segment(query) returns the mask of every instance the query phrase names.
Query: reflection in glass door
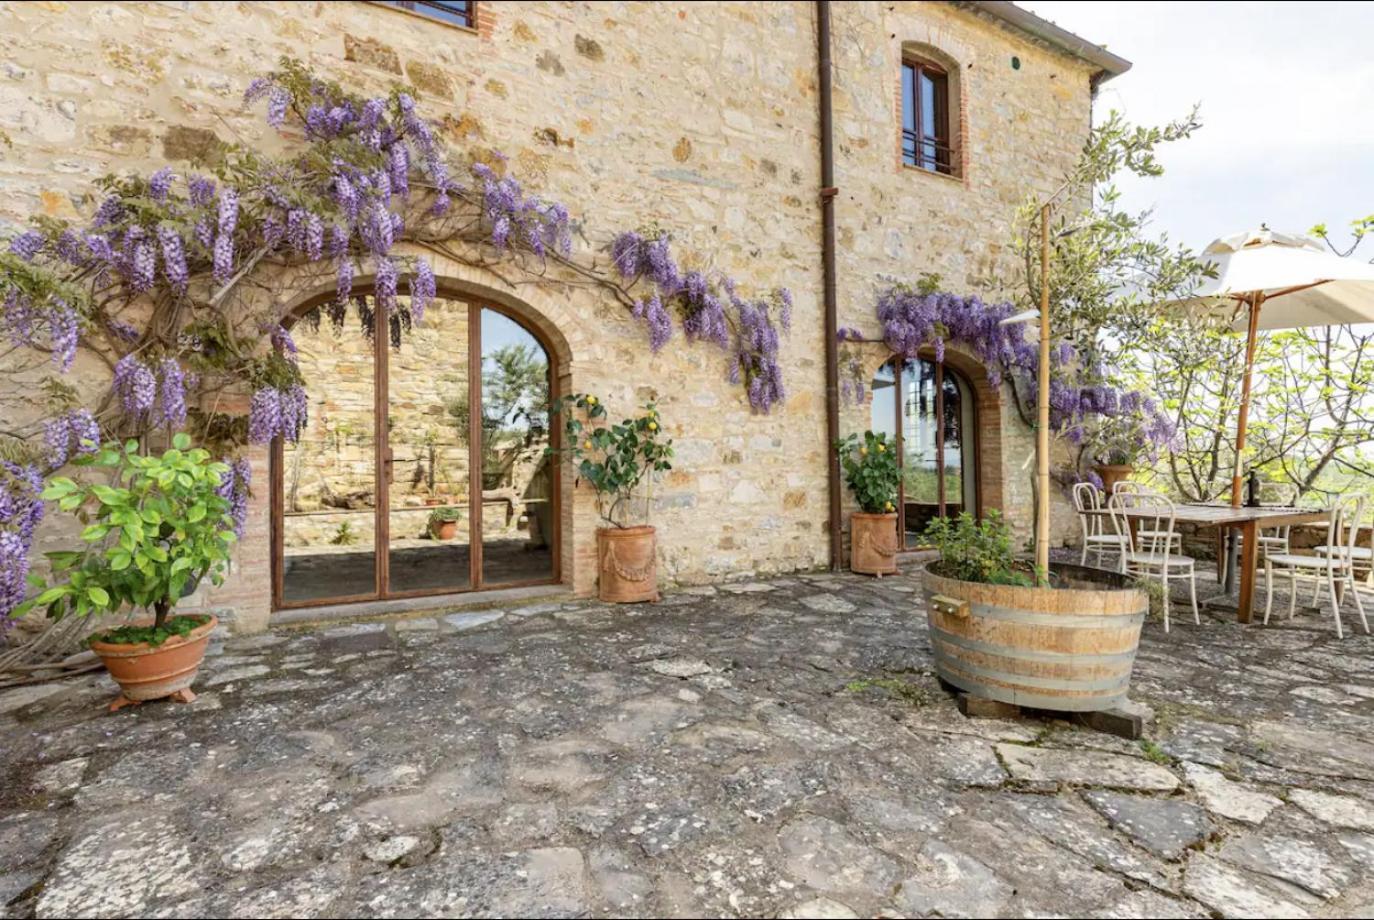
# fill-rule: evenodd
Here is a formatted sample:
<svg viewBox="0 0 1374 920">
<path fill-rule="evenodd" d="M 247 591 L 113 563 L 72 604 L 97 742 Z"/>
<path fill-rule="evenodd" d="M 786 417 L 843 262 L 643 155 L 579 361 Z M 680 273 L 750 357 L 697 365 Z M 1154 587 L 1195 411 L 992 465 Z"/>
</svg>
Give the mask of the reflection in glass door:
<svg viewBox="0 0 1374 920">
<path fill-rule="evenodd" d="M 899 445 L 898 455 L 902 470 L 899 506 L 899 522 L 907 548 L 922 545 L 921 536 L 930 520 L 938 516 L 956 516 L 964 510 L 977 511 L 973 434 L 976 423 L 972 389 L 960 374 L 927 359 L 890 362 L 879 370 L 872 383 L 871 428 L 894 435 Z"/>
<path fill-rule="evenodd" d="M 505 315 L 485 308 L 481 315 L 482 421 L 482 530 L 481 553 L 483 578 L 490 584 L 548 579 L 553 571 L 552 536 L 557 525 L 553 512 L 555 463 L 544 453 L 549 444 L 550 363 L 543 347 L 530 332 Z"/>
<path fill-rule="evenodd" d="M 468 410 L 470 305 L 462 301 L 439 300 L 427 307 L 422 325 L 412 327 L 397 347 L 381 350 L 387 384 L 386 445 L 383 466 L 388 482 L 385 494 L 388 543 L 387 589 L 392 594 L 464 590 L 472 585 Z"/>
<path fill-rule="evenodd" d="M 284 443 L 278 465 L 281 515 L 276 532 L 280 546 L 281 600 L 291 605 L 338 598 L 370 598 L 377 594 L 376 521 L 376 397 L 371 347 L 353 330 L 337 336 L 325 324 L 305 321 L 292 330 L 308 394 L 309 419 L 297 443 Z"/>
<path fill-rule="evenodd" d="M 465 301 L 441 300 L 430 303 L 422 325 L 375 319 L 373 339 L 320 322 L 318 311 L 292 329 L 310 396 L 310 421 L 299 442 L 274 447 L 274 603 L 286 607 L 463 591 L 494 584 L 551 582 L 557 580 L 558 477 L 543 452 L 553 441 L 547 410 L 556 376 L 548 351 L 531 331 L 500 312 Z"/>
</svg>

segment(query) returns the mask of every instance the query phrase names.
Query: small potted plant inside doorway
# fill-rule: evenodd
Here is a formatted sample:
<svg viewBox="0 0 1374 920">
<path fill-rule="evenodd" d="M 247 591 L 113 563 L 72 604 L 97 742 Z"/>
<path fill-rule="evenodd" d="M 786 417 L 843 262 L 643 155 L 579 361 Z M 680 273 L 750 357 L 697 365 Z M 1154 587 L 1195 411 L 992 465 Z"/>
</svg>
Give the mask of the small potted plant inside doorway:
<svg viewBox="0 0 1374 920">
<path fill-rule="evenodd" d="M 624 603 L 658 600 L 656 529 L 647 523 L 652 505 L 652 485 L 658 475 L 671 469 L 672 439 L 665 439 L 655 404 L 646 402 L 638 416 L 608 425 L 606 408 L 595 395 L 575 394 L 555 400 L 550 413 L 563 416 L 563 447 L 546 449 L 546 454 L 562 454 L 572 465 L 578 481 L 586 481 L 596 491 L 599 515 L 606 525 L 597 529 L 598 593 L 602 601 Z"/>
<path fill-rule="evenodd" d="M 458 523 L 460 519 L 460 512 L 458 508 L 451 506 L 442 506 L 433 509 L 429 514 L 428 521 L 431 535 L 435 540 L 444 541 L 452 540 L 456 535 Z"/>
<path fill-rule="evenodd" d="M 108 445 L 74 464 L 106 473 L 104 483 L 83 483 L 67 477 L 52 478 L 42 495 L 85 525 L 80 537 L 84 549 L 47 553 L 52 569 L 52 585 L 33 579 L 42 591 L 19 609 L 19 614 L 42 608 L 51 619 L 142 611 L 152 613 L 92 636 L 88 643 L 123 690 L 110 709 L 168 696 L 186 703 L 195 699 L 190 689 L 218 620 L 213 614 L 174 615 L 175 605 L 207 578 L 220 585 L 236 536 L 230 501 L 220 486 L 231 474 L 226 464 L 212 460 L 208 450 L 193 448 L 189 436 L 180 432 L 161 456 L 141 455 L 137 441 Z"/>
<path fill-rule="evenodd" d="M 836 443 L 846 482 L 862 509 L 852 513 L 850 519 L 851 541 L 850 567 L 853 572 L 880 576 L 897 572 L 896 557 L 900 547 L 896 503 L 899 493 L 900 471 L 894 451 L 885 434 L 865 431 L 861 443 L 857 435 L 852 434 Z"/>
</svg>

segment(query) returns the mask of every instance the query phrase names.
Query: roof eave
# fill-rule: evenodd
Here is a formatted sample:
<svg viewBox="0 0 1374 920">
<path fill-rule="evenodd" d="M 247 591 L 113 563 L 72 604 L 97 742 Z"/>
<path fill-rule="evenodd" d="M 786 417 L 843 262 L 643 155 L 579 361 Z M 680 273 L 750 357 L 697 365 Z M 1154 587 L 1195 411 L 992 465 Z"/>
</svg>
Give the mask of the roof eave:
<svg viewBox="0 0 1374 920">
<path fill-rule="evenodd" d="M 1085 39 L 1006 0 L 954 0 L 956 5 L 977 10 L 1012 28 L 1096 67 L 1091 82 L 1094 89 L 1101 83 L 1127 72 L 1132 66 L 1131 62 Z"/>
</svg>

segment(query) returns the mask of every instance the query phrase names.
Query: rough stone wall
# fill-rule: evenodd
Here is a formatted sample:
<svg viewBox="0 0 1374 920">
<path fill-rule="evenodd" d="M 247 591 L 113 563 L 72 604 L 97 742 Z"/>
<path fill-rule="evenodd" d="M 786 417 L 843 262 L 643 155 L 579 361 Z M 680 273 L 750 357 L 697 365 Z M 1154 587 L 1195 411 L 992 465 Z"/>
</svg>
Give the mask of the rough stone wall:
<svg viewBox="0 0 1374 920">
<path fill-rule="evenodd" d="M 791 287 L 796 299 L 793 333 L 783 347 L 789 397 L 769 417 L 751 414 L 739 388 L 725 380 L 725 357 L 714 348 L 675 341 L 654 357 L 641 327 L 609 298 L 553 271 L 544 283 L 512 285 L 505 274 L 439 259 L 440 281 L 451 293 L 497 300 L 547 334 L 558 354 L 562 388 L 597 392 L 618 412 L 655 397 L 678 450 L 677 466 L 656 492 L 664 577 L 681 582 L 816 567 L 827 561 L 826 462 L 814 6 L 810 3 L 479 3 L 479 29 L 465 31 L 371 3 L 47 3 L 0 3 L 0 126 L 14 142 L 0 157 L 0 233 L 36 213 L 72 217 L 92 212 L 91 181 L 103 173 L 214 159 L 223 141 L 278 145 L 260 113 L 239 107 L 244 86 L 286 53 L 361 91 L 381 91 L 401 80 L 414 85 L 448 141 L 462 151 L 503 151 L 526 185 L 568 205 L 579 222 L 575 246 L 581 258 L 595 256 L 615 232 L 655 224 L 671 231 L 687 262 L 730 272 L 749 290 Z M 1086 66 L 946 3 L 837 3 L 835 8 L 836 122 L 841 323 L 874 332 L 873 296 L 887 282 L 937 270 L 953 289 L 985 289 L 1006 270 L 1008 217 L 1026 194 L 1048 191 L 1071 162 L 1090 122 Z M 893 93 L 903 42 L 927 43 L 958 62 L 966 172 L 958 180 L 901 167 L 892 142 L 898 125 Z M 267 455 L 256 451 L 256 506 L 233 578 L 210 602 L 237 613 L 240 629 L 261 628 L 268 614 Z M 564 475 L 564 577 L 580 592 L 593 588 L 595 513 L 591 497 Z M 1000 422 L 1007 510 L 1023 531 L 1028 527 L 1029 479 L 1020 467 L 1032 442 L 1025 427 L 1006 410 Z M 281 278 L 278 302 L 287 308 L 333 283 L 300 270 Z M 861 409 L 849 409 L 846 427 L 867 427 Z"/>
</svg>

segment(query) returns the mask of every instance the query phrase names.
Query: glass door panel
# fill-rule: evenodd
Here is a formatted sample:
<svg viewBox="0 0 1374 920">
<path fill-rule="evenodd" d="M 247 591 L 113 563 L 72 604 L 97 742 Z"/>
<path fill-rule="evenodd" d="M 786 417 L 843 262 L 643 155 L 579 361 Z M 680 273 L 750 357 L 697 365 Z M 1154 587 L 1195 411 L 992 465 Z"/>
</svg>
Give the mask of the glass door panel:
<svg viewBox="0 0 1374 920">
<path fill-rule="evenodd" d="M 549 404 L 551 392 L 549 356 L 531 332 L 497 310 L 481 310 L 481 505 L 482 573 L 486 585 L 551 579 L 555 570 L 553 547 L 557 524 L 554 505 L 556 463 L 543 455 L 550 442 Z"/>
<path fill-rule="evenodd" d="M 386 516 L 388 539 L 388 594 L 461 590 L 471 587 L 471 533 L 468 420 L 469 414 L 469 303 L 439 299 L 426 307 L 423 324 L 414 324 L 387 353 L 387 448 L 390 452 Z"/>
<path fill-rule="evenodd" d="M 301 322 L 292 330 L 309 398 L 309 420 L 297 443 L 283 443 L 281 470 L 282 602 L 300 604 L 332 599 L 373 597 L 378 593 L 376 574 L 376 416 L 373 350 L 366 338 L 353 329 L 338 334 L 317 319 Z"/>
<path fill-rule="evenodd" d="M 938 514 L 939 496 L 939 475 L 935 388 L 935 365 L 926 360 L 904 361 L 901 369 L 903 449 L 900 456 L 902 464 L 903 518 L 906 545 L 917 545 L 928 522 Z"/>
</svg>

